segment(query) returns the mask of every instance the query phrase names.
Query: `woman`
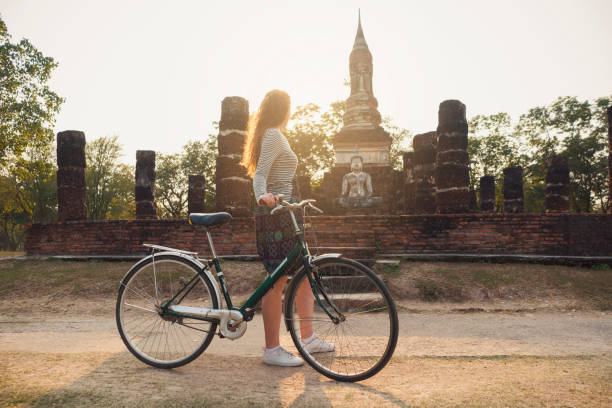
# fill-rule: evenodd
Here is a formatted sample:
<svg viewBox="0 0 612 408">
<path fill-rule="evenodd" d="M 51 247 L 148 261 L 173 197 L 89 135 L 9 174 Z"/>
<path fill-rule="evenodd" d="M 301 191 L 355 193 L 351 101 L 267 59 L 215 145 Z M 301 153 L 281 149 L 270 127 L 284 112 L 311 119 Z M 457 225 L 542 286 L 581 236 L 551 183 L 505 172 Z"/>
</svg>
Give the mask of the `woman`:
<svg viewBox="0 0 612 408">
<path fill-rule="evenodd" d="M 287 211 L 280 211 L 271 216 L 270 211 L 275 205 L 279 194 L 283 194 L 286 200 L 297 201 L 297 192 L 295 177 L 297 158 L 283 134 L 290 116 L 290 97 L 285 91 L 273 90 L 266 94 L 257 112 L 250 118 L 243 156 L 241 163 L 253 179 L 253 187 L 258 206 L 255 211 L 257 250 L 269 275 L 276 268 L 289 252 L 296 242 L 290 216 Z M 282 301 L 282 293 L 288 277 L 283 275 L 262 299 L 262 311 L 264 326 L 266 347 L 263 358 L 263 362 L 270 365 L 289 366 L 301 366 L 304 360 L 282 348 L 279 341 Z M 301 340 L 309 353 L 333 351 L 334 345 L 321 340 L 313 333 L 312 322 L 300 321 Z M 313 315 L 314 302 L 312 293 L 308 284 L 303 284 L 299 289 L 296 302 L 300 317 L 307 319 Z M 300 223 L 300 214 L 296 214 Z"/>
</svg>

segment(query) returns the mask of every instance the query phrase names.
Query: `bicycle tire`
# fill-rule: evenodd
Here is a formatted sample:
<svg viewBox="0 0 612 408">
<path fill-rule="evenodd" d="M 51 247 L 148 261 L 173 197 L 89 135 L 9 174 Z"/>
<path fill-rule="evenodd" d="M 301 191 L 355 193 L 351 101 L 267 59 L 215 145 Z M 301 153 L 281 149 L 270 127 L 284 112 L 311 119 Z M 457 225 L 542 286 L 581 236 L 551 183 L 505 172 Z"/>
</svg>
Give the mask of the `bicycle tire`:
<svg viewBox="0 0 612 408">
<path fill-rule="evenodd" d="M 297 272 L 286 294 L 285 311 L 286 324 L 297 349 L 307 363 L 320 373 L 332 379 L 339 381 L 352 382 L 364 380 L 378 373 L 390 360 L 397 344 L 399 325 L 396 307 L 388 289 L 382 281 L 373 271 L 362 264 L 346 258 L 326 258 L 314 262 L 312 270 L 319 278 L 325 292 L 329 298 L 344 316 L 345 320 L 335 324 L 315 300 L 312 319 L 301 319 L 298 313 L 296 301 L 300 285 L 305 284 L 304 289 L 310 290 L 308 278 L 304 269 Z M 335 346 L 333 352 L 309 353 L 301 342 L 301 330 L 309 331 L 308 326 L 310 320 L 317 337 Z M 326 308 L 332 308 L 318 289 L 321 300 Z"/>
<path fill-rule="evenodd" d="M 182 366 L 192 361 L 204 352 L 214 337 L 218 324 L 194 319 L 161 316 L 159 306 L 163 301 L 168 300 L 178 291 L 179 285 L 189 282 L 199 270 L 198 265 L 178 255 L 166 254 L 147 258 L 134 265 L 121 282 L 116 303 L 116 322 L 121 337 L 128 350 L 141 361 L 154 367 L 167 369 Z M 193 288 L 181 302 L 181 305 L 219 309 L 218 301 L 213 285 L 205 274 L 196 279 Z"/>
</svg>

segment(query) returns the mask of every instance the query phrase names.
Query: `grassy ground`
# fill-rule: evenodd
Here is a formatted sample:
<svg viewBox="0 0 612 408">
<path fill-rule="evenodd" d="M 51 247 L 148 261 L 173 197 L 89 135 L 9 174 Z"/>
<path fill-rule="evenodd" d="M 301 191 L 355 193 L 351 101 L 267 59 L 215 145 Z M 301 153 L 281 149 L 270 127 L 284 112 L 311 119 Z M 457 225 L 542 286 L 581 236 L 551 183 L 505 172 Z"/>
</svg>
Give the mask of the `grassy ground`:
<svg viewBox="0 0 612 408">
<path fill-rule="evenodd" d="M 15 251 L 0 251 L 0 258 L 8 257 L 19 256 L 25 255 L 25 252 Z"/>
<path fill-rule="evenodd" d="M 263 366 L 259 358 L 205 354 L 188 365 L 174 370 L 157 370 L 139 363 L 127 352 L 24 352 L 0 351 L 0 407 L 210 407 L 214 406 L 375 407 L 494 407 L 611 406 L 612 359 L 611 355 L 545 355 L 441 356 L 419 357 L 397 354 L 380 374 L 358 384 L 344 384 L 326 380 L 309 367 L 282 369 Z M 553 304 L 555 309 L 610 310 L 612 299 L 612 272 L 604 267 L 586 268 L 524 264 L 404 262 L 378 271 L 401 305 L 448 306 L 469 309 L 477 305 L 495 310 L 508 303 L 536 305 Z M 20 318 L 45 319 L 56 316 L 71 320 L 64 312 L 74 309 L 73 304 L 85 305 L 77 317 L 87 319 L 111 313 L 119 282 L 133 262 L 72 262 L 57 260 L 28 260 L 6 259 L 0 262 L 0 308 L 3 320 L 15 320 L 10 310 L 19 310 Z M 222 264 L 232 294 L 239 298 L 245 296 L 263 280 L 264 270 L 259 262 L 226 262 Z"/>
<path fill-rule="evenodd" d="M 506 301 L 511 302 L 523 301 L 543 303 L 557 299 L 563 299 L 568 308 L 583 310 L 612 310 L 612 271 L 604 267 L 587 268 L 549 265 L 522 264 L 403 262 L 398 266 L 381 268 L 378 272 L 387 283 L 395 298 L 399 300 L 451 303 Z M 114 298 L 120 281 L 133 262 L 74 262 L 58 260 L 20 260 L 12 259 L 0 261 L 0 299 L 21 298 L 25 297 L 47 299 L 82 297 Z M 246 262 L 226 261 L 222 265 L 232 295 L 241 298 L 252 292 L 264 278 L 264 267 L 258 262 Z"/>
</svg>

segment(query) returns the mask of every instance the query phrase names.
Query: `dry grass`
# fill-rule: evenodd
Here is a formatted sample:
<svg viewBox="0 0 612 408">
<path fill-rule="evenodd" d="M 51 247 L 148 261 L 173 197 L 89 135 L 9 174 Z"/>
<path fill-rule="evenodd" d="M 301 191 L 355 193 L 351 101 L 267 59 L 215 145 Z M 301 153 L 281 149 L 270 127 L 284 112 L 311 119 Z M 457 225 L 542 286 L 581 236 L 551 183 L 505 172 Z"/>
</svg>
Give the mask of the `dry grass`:
<svg viewBox="0 0 612 408">
<path fill-rule="evenodd" d="M 8 257 L 21 256 L 25 255 L 25 252 L 19 251 L 0 251 L 0 258 Z"/>
<path fill-rule="evenodd" d="M 533 306 L 551 304 L 563 309 L 596 310 L 612 310 L 612 271 L 608 269 L 528 264 L 402 262 L 399 266 L 378 271 L 386 282 L 397 300 L 413 302 L 434 302 L 438 304 L 488 302 L 529 302 Z M 113 303 L 120 281 L 133 262 L 76 262 L 57 260 L 23 260 L 13 259 L 0 262 L 0 307 L 7 302 L 18 304 L 27 299 L 22 309 L 46 307 L 51 311 L 58 306 L 56 301 L 61 299 L 64 304 L 76 299 L 94 302 L 88 311 L 95 314 L 96 302 Z M 265 270 L 260 262 L 223 261 L 222 266 L 235 305 L 252 293 L 265 277 Z"/>
<path fill-rule="evenodd" d="M 463 263 L 427 262 L 402 262 L 398 270 L 382 274 L 395 297 L 402 299 L 422 300 L 430 302 L 441 301 L 460 302 L 498 300 L 520 300 L 541 301 L 559 298 L 572 301 L 572 308 L 606 310 L 612 310 L 612 271 L 604 268 L 588 268 L 552 265 L 522 264 Z"/>
</svg>

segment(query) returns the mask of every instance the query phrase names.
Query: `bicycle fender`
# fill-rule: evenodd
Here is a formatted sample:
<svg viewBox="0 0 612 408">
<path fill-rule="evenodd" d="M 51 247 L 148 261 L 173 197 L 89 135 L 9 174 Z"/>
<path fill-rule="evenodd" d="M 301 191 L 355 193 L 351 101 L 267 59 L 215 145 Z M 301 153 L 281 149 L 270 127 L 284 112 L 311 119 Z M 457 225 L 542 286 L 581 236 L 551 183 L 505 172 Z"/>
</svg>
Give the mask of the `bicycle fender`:
<svg viewBox="0 0 612 408">
<path fill-rule="evenodd" d="M 125 280 L 125 279 L 130 272 L 135 268 L 154 257 L 169 256 L 169 255 L 179 257 L 191 263 L 198 269 L 203 271 L 210 281 L 213 287 L 217 301 L 220 306 L 223 304 L 221 300 L 220 290 L 219 290 L 217 281 L 212 274 L 209 269 L 204 266 L 199 260 L 193 257 L 183 253 L 177 252 L 168 251 L 156 253 L 145 257 L 140 260 L 130 268 L 124 277 L 121 281 L 122 286 Z"/>
<path fill-rule="evenodd" d="M 319 261 L 324 259 L 339 258 L 343 255 L 339 253 L 327 253 L 316 256 L 312 257 L 311 262 L 313 264 Z M 290 293 L 290 291 L 294 285 L 295 280 L 293 278 L 285 289 L 285 293 Z M 304 267 L 302 264 L 295 272 L 292 276 L 295 276 L 302 271 Z M 289 330 L 288 324 L 289 320 L 285 318 L 285 327 L 288 332 Z M 283 305 L 283 310 L 285 311 L 284 316 L 287 316 L 286 308 L 289 307 L 288 304 Z"/>
</svg>

